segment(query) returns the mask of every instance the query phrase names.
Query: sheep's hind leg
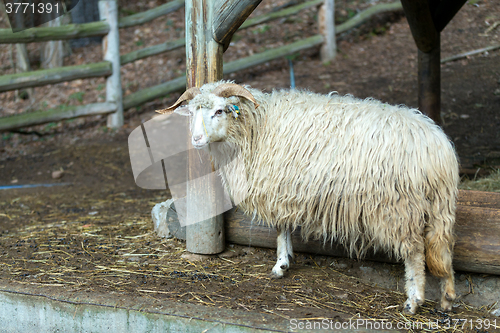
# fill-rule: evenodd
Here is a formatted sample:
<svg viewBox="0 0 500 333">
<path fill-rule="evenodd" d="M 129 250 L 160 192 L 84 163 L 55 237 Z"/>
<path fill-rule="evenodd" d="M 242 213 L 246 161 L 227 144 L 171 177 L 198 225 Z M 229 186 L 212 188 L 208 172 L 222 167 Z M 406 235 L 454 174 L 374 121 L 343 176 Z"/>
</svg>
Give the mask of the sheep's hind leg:
<svg viewBox="0 0 500 333">
<path fill-rule="evenodd" d="M 277 261 L 275 265 L 272 270 L 271 276 L 275 278 L 279 278 L 283 277 L 285 271 L 289 268 L 290 264 L 290 260 L 293 260 L 293 249 L 291 239 L 291 231 L 287 228 L 277 228 L 278 235 L 277 238 Z"/>
<path fill-rule="evenodd" d="M 425 299 L 425 261 L 424 250 L 423 245 L 415 248 L 414 252 L 405 259 L 406 291 L 408 297 L 403 307 L 403 311 L 408 314 L 415 314 L 419 306 L 422 305 Z"/>
</svg>

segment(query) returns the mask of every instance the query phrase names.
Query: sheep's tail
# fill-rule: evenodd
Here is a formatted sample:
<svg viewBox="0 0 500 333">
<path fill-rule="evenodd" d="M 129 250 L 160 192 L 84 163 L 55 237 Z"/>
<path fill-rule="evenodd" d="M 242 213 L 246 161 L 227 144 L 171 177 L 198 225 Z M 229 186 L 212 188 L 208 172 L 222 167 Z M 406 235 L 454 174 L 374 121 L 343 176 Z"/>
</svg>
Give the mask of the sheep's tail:
<svg viewBox="0 0 500 333">
<path fill-rule="evenodd" d="M 428 221 L 425 231 L 425 248 L 426 262 L 429 270 L 434 276 L 441 277 L 448 277 L 453 274 L 452 263 L 452 257 L 454 245 L 454 233 L 453 228 L 455 220 L 456 202 L 458 191 L 456 190 L 448 190 L 446 194 L 438 192 L 435 196 L 431 203 L 431 211 L 429 212 Z"/>
</svg>

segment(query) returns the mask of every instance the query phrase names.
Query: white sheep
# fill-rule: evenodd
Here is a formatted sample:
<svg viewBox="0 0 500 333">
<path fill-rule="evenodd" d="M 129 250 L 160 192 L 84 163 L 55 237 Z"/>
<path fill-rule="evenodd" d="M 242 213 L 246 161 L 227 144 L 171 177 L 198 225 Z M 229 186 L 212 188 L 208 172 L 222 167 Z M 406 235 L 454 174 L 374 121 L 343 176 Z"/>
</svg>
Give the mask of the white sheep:
<svg viewBox="0 0 500 333">
<path fill-rule="evenodd" d="M 441 277 L 442 291 L 441 308 L 449 311 L 455 298 L 452 252 L 454 244 L 453 230 L 456 206 L 458 175 L 458 161 L 452 145 L 440 127 L 417 110 L 401 106 L 392 106 L 373 99 L 360 100 L 351 96 L 323 95 L 305 91 L 281 90 L 266 94 L 258 90 L 223 81 L 188 89 L 173 106 L 157 112 L 164 113 L 173 111 L 191 117 L 192 146 L 199 149 L 208 147 L 210 143 L 218 142 L 217 147 L 209 150 L 215 164 L 220 167 L 221 177 L 231 196 L 244 212 L 266 222 L 278 230 L 277 261 L 271 272 L 274 277 L 281 277 L 289 267 L 293 254 L 290 233 L 300 225 L 303 238 L 314 236 L 341 243 L 353 254 L 362 257 L 369 249 L 382 250 L 405 262 L 407 300 L 402 309 L 412 315 L 424 301 L 425 262 L 433 275 Z M 244 163 L 229 164 L 236 157 Z M 187 106 L 179 107 L 183 101 L 189 101 Z"/>
</svg>

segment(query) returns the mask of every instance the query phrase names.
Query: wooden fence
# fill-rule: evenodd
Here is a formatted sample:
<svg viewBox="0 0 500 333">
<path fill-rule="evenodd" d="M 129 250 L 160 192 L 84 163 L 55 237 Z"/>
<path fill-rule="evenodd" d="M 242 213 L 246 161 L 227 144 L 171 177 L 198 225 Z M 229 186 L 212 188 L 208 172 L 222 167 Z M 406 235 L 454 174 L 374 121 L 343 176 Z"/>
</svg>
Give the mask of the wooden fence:
<svg viewBox="0 0 500 333">
<path fill-rule="evenodd" d="M 0 131 L 4 131 L 89 115 L 108 114 L 108 127 L 119 127 L 123 125 L 123 110 L 135 107 L 173 92 L 186 89 L 186 77 L 182 76 L 161 84 L 141 90 L 123 97 L 120 79 L 120 66 L 134 61 L 180 48 L 186 46 L 184 38 L 148 47 L 122 55 L 119 54 L 118 29 L 140 25 L 184 7 L 184 0 L 175 0 L 150 10 L 118 19 L 116 0 L 99 1 L 99 9 L 102 21 L 82 24 L 73 24 L 56 27 L 46 27 L 34 28 L 13 34 L 10 29 L 0 29 L 0 44 L 39 42 L 97 36 L 104 36 L 104 62 L 42 70 L 0 76 L 0 92 L 63 82 L 72 80 L 96 77 L 107 77 L 106 90 L 106 102 L 78 106 L 68 106 L 49 110 L 25 113 L 0 118 Z M 224 75 L 245 69 L 313 47 L 331 42 L 333 29 L 333 36 L 355 27 L 378 13 L 403 9 L 399 1 L 394 3 L 375 5 L 359 13 L 351 19 L 336 27 L 325 26 L 328 22 L 320 24 L 320 34 L 280 47 L 272 49 L 224 64 Z M 329 0 L 313 0 L 281 10 L 246 20 L 239 29 L 245 29 L 274 20 L 296 14 L 304 9 L 324 5 L 328 11 Z"/>
</svg>

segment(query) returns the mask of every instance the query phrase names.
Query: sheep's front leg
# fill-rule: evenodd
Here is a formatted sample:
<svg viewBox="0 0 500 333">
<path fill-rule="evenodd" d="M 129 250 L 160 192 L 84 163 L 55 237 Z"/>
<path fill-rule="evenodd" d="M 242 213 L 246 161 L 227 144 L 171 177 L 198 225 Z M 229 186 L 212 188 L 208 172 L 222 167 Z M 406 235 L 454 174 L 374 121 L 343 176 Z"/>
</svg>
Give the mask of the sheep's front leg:
<svg viewBox="0 0 500 333">
<path fill-rule="evenodd" d="M 275 278 L 279 278 L 283 277 L 284 273 L 288 269 L 290 265 L 290 261 L 293 260 L 293 249 L 291 239 L 291 231 L 287 228 L 277 228 L 278 235 L 277 238 L 277 262 L 272 271 L 271 276 Z"/>
</svg>

